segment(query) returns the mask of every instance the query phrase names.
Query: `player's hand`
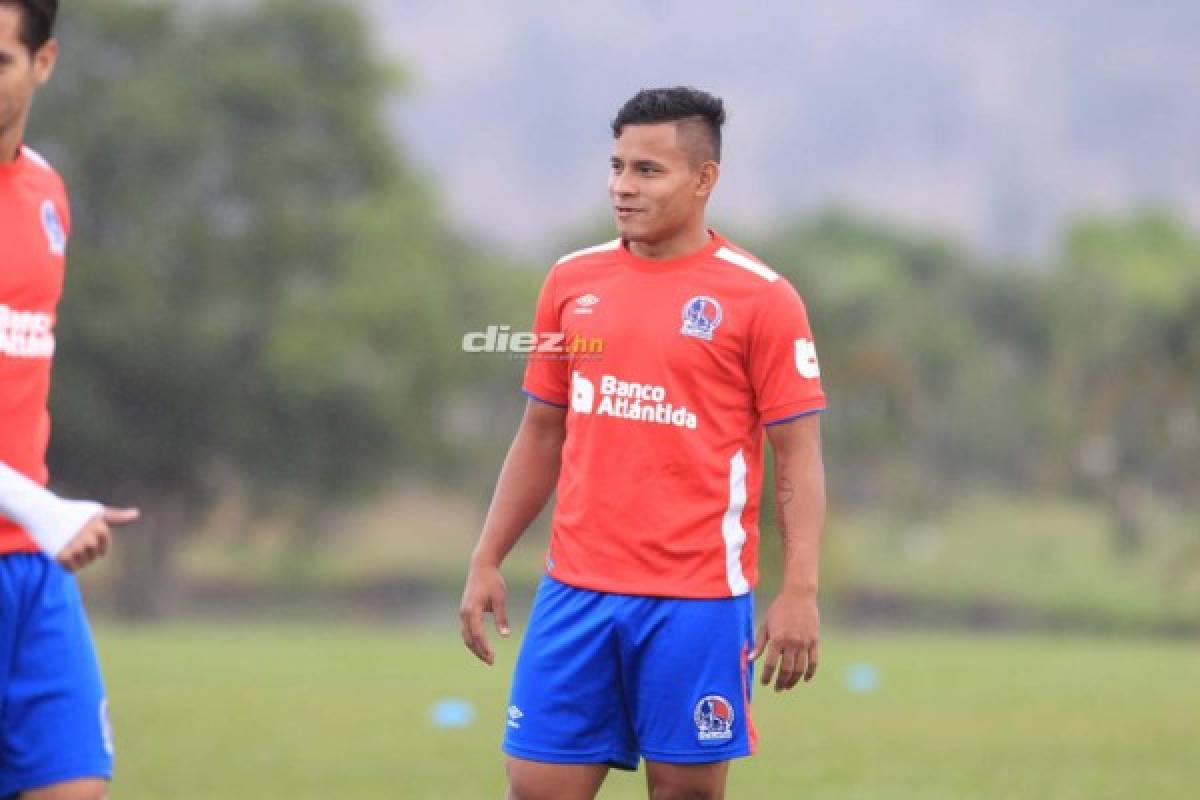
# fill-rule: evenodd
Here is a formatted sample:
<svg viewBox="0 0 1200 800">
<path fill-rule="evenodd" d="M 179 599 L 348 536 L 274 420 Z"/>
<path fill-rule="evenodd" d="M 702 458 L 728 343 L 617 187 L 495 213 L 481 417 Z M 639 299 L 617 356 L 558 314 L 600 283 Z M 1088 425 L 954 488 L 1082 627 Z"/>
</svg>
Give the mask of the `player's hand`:
<svg viewBox="0 0 1200 800">
<path fill-rule="evenodd" d="M 761 677 L 762 685 L 769 685 L 774 677 L 776 691 L 790 690 L 802 679 L 808 683 L 814 676 L 819 662 L 819 617 L 815 593 L 790 593 L 785 591 L 780 594 L 771 605 L 758 632 L 754 648 L 750 656 L 751 661 L 764 656 Z"/>
<path fill-rule="evenodd" d="M 111 547 L 112 533 L 110 526 L 117 526 L 131 524 L 139 519 L 140 511 L 135 508 L 121 509 L 105 508 L 103 512 L 91 518 L 58 554 L 56 560 L 62 567 L 72 572 L 79 570 L 106 554 Z"/>
<path fill-rule="evenodd" d="M 494 664 L 494 653 L 486 635 L 484 615 L 489 612 L 493 613 L 496 629 L 501 636 L 507 637 L 510 633 L 506 604 L 506 585 L 497 566 L 472 566 L 467 578 L 460 609 L 461 631 L 462 639 L 469 650 L 488 665 Z"/>
</svg>

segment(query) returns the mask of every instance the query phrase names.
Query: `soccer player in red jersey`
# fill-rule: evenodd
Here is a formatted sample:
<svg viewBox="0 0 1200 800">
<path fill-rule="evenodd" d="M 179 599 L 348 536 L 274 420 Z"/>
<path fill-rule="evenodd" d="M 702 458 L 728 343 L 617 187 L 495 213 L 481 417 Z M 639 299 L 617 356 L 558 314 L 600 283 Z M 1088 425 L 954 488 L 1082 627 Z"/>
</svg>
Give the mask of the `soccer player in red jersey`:
<svg viewBox="0 0 1200 800">
<path fill-rule="evenodd" d="M 626 103 L 615 118 L 609 193 L 620 238 L 566 255 L 550 269 L 538 301 L 533 332 L 569 341 L 603 341 L 603 353 L 533 354 L 525 373 L 526 411 L 503 467 L 469 570 L 461 607 L 462 636 L 467 647 L 489 665 L 495 660 L 483 624 L 491 612 L 501 636 L 510 633 L 501 562 L 557 488 L 557 500 L 545 568 L 516 667 L 504 738 L 510 797 L 519 800 L 594 798 L 611 766 L 631 770 L 645 758 L 651 798 L 723 798 L 729 761 L 753 753 L 756 743 L 749 705 L 755 659 L 762 658 L 761 682 L 781 692 L 813 678 L 818 662 L 817 566 L 825 505 L 818 413 L 825 408 L 816 353 L 803 302 L 785 278 L 705 225 L 705 208 L 719 178 L 723 101 L 693 88 L 643 90 Z M 774 453 L 775 497 L 784 548 L 782 587 L 755 635 L 752 591 L 758 580 L 758 511 L 763 479 L 764 431 Z"/>
<path fill-rule="evenodd" d="M 138 511 L 61 499 L 43 488 L 47 478 L 45 456 L 50 427 L 47 407 L 57 305 L 62 289 L 70 217 L 62 180 L 44 160 L 22 142 L 34 92 L 50 78 L 58 51 L 52 32 L 57 10 L 57 0 L 0 0 L 0 797 L 33 800 L 95 800 L 106 796 L 112 756 L 105 695 L 93 644 L 76 581 L 70 573 L 105 555 L 111 543 L 111 526 L 135 521 Z"/>
</svg>

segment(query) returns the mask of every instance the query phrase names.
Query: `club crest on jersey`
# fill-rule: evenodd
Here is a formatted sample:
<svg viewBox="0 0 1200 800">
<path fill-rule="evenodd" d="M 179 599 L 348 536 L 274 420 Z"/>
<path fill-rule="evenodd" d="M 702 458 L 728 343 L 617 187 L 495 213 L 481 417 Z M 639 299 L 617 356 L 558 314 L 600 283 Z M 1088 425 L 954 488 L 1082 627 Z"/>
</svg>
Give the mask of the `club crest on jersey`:
<svg viewBox="0 0 1200 800">
<path fill-rule="evenodd" d="M 734 711 L 732 704 L 725 698 L 719 695 L 706 695 L 696 704 L 693 714 L 693 719 L 697 729 L 697 734 L 699 742 L 720 742 L 730 740 L 733 735 Z"/>
<path fill-rule="evenodd" d="M 43 202 L 40 213 L 42 225 L 52 254 L 56 256 L 64 256 L 67 239 L 65 230 L 55 206 L 51 200 L 47 199 Z"/>
<path fill-rule="evenodd" d="M 722 320 L 722 310 L 718 301 L 711 297 L 705 296 L 696 296 L 687 301 L 683 307 L 682 316 L 683 321 L 681 334 L 711 341 L 714 333 Z"/>
</svg>

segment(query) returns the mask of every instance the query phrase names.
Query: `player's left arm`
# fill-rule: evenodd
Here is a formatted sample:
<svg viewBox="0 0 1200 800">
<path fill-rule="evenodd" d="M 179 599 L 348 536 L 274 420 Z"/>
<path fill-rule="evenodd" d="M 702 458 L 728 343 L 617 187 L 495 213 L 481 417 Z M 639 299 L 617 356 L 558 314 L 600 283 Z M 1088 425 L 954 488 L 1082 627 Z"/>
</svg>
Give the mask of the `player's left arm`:
<svg viewBox="0 0 1200 800">
<path fill-rule="evenodd" d="M 750 330 L 747 364 L 757 410 L 765 427 L 774 457 L 777 522 L 783 540 L 784 570 L 780 593 L 768 609 L 757 636 L 752 658 L 763 657 L 762 681 L 765 686 L 774 678 L 777 691 L 792 689 L 800 680 L 811 681 L 819 661 L 817 591 L 820 541 L 825 517 L 825 482 L 821 451 L 819 419 L 826 404 L 813 337 L 804 303 L 790 283 L 780 277 L 761 293 Z"/>
<path fill-rule="evenodd" d="M 774 454 L 777 522 L 783 543 L 784 568 L 780 592 L 771 604 L 759 629 L 752 658 L 763 656 L 761 682 L 767 686 L 774 677 L 776 691 L 792 689 L 800 680 L 811 681 L 819 663 L 819 620 L 817 595 L 820 545 L 825 517 L 825 483 L 818 412 L 765 428 Z"/>
</svg>

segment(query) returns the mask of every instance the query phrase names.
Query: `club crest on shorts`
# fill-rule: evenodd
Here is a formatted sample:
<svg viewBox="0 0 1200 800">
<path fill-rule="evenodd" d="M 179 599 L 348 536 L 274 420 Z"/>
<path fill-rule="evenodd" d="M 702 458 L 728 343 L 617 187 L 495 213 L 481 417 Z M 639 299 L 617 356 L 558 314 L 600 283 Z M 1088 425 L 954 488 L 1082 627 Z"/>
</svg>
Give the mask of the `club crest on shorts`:
<svg viewBox="0 0 1200 800">
<path fill-rule="evenodd" d="M 65 252 L 67 239 L 66 232 L 54 203 L 48 199 L 42 203 L 40 214 L 43 227 L 51 253 L 57 256 L 63 256 Z"/>
<path fill-rule="evenodd" d="M 732 739 L 733 734 L 734 712 L 732 704 L 726 699 L 719 695 L 706 695 L 696 705 L 693 713 L 693 717 L 697 730 L 699 742 L 720 742 Z"/>
<path fill-rule="evenodd" d="M 683 324 L 681 330 L 682 334 L 710 341 L 722 320 L 722 310 L 718 301 L 708 296 L 696 296 L 686 302 L 682 311 Z"/>
</svg>

